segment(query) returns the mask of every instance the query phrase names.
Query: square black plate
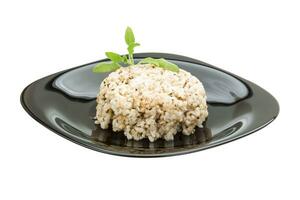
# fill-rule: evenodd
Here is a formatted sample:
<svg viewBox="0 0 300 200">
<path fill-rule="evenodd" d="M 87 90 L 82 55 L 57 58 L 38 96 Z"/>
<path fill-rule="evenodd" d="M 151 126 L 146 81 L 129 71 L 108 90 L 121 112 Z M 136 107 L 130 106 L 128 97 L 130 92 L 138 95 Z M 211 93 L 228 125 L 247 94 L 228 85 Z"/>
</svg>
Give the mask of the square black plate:
<svg viewBox="0 0 300 200">
<path fill-rule="evenodd" d="M 101 82 L 108 74 L 93 74 L 91 71 L 92 67 L 100 61 L 95 62 L 70 69 L 50 75 L 34 82 L 25 88 L 21 95 L 21 102 L 25 110 L 37 121 L 54 132 L 76 143 L 94 150 L 112 154 L 125 156 L 146 157 L 169 156 L 193 152 L 209 148 L 235 140 L 254 132 L 262 128 L 274 120 L 279 112 L 279 106 L 276 100 L 265 90 L 253 83 L 235 75 L 198 60 L 182 56 L 169 54 L 157 53 L 143 53 L 135 55 L 136 60 L 147 57 L 164 58 L 176 63 L 183 69 L 187 70 L 200 79 L 204 86 L 208 97 L 208 104 L 209 116 L 205 124 L 204 128 L 197 128 L 195 134 L 187 136 L 178 133 L 173 141 L 165 141 L 161 139 L 151 143 L 146 139 L 139 141 L 127 140 L 125 136 L 121 133 L 114 133 L 111 129 L 105 130 L 94 124 L 94 120 L 96 103 L 95 99 Z"/>
</svg>

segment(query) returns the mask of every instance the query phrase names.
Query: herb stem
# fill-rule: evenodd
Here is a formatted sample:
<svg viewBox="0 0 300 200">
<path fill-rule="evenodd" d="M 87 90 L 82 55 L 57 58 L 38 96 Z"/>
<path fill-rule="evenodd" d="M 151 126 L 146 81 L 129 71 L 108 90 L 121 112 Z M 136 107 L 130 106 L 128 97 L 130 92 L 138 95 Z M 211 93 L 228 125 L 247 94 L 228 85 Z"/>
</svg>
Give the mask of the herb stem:
<svg viewBox="0 0 300 200">
<path fill-rule="evenodd" d="M 130 65 L 134 65 L 133 55 L 131 54 L 129 54 L 129 63 Z"/>
</svg>

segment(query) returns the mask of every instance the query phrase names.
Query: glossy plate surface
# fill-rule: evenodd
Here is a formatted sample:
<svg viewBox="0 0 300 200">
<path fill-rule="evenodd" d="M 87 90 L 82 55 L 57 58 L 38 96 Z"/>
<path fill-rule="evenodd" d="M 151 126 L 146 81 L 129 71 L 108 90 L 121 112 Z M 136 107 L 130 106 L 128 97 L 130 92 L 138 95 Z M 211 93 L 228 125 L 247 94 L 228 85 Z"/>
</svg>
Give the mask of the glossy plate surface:
<svg viewBox="0 0 300 200">
<path fill-rule="evenodd" d="M 185 136 L 181 134 L 176 135 L 174 141 L 165 141 L 160 139 L 152 143 L 146 139 L 139 141 L 127 140 L 123 134 L 112 132 L 111 129 L 103 130 L 94 124 L 94 120 L 96 103 L 95 99 L 101 82 L 108 74 L 93 74 L 90 69 L 100 61 L 56 73 L 36 81 L 25 88 L 21 95 L 21 102 L 25 110 L 36 120 L 46 127 L 58 134 L 76 143 L 94 150 L 117 155 L 143 157 L 169 156 L 193 152 L 205 149 L 229 142 L 247 135 L 256 131 L 267 125 L 275 119 L 279 112 L 279 106 L 276 100 L 268 92 L 251 82 L 210 65 L 194 59 L 177 55 L 157 53 L 142 53 L 140 54 L 135 54 L 136 61 L 144 57 L 164 58 L 176 63 L 182 68 L 190 72 L 201 80 L 207 93 L 208 99 L 208 107 L 209 115 L 204 128 L 197 128 L 195 134 L 189 136 Z"/>
</svg>

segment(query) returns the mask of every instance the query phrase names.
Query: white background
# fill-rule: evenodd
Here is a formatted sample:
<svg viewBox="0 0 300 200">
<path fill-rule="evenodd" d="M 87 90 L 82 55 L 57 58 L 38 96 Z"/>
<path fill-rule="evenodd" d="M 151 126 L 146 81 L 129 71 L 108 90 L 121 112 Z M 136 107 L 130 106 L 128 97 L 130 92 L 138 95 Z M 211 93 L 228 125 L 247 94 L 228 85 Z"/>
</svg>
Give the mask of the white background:
<svg viewBox="0 0 300 200">
<path fill-rule="evenodd" d="M 0 0 L 0 68 L 1 110 L 0 167 L 0 199 L 170 199 L 299 199 L 300 174 L 299 169 L 299 80 L 300 56 L 300 7 L 296 1 L 262 1 L 191 1 L 187 0 L 179 1 L 131 1 L 127 0 L 121 1 L 66 1 Z M 103 52 L 109 50 L 125 53 L 124 32 L 127 25 L 133 28 L 137 41 L 143 45 L 136 52 L 166 52 L 184 55 L 204 61 L 239 75 L 260 85 L 276 97 L 280 104 L 280 113 L 278 118 L 268 126 L 255 134 L 225 145 L 204 151 L 181 156 L 151 159 L 128 158 L 108 155 L 87 149 L 66 140 L 43 127 L 31 118 L 20 105 L 19 96 L 23 88 L 33 81 L 52 73 L 100 59 L 104 57 Z"/>
</svg>

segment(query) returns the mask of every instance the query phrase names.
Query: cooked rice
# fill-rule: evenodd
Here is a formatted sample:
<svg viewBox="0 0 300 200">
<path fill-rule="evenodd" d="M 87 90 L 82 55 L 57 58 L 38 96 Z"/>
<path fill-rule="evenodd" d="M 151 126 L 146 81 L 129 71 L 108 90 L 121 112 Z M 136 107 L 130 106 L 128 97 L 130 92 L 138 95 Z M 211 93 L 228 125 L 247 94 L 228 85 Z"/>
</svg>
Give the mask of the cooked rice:
<svg viewBox="0 0 300 200">
<path fill-rule="evenodd" d="M 144 64 L 142 65 L 136 65 L 128 67 L 123 67 L 109 74 L 109 76 L 103 80 L 100 87 L 100 91 L 97 97 L 96 118 L 95 124 L 100 124 L 101 128 L 107 129 L 111 123 L 113 131 L 124 131 L 125 136 L 129 139 L 139 140 L 147 137 L 151 142 L 159 138 L 163 138 L 166 140 L 173 140 L 175 134 L 181 131 L 186 135 L 193 134 L 196 126 L 201 127 L 208 115 L 205 90 L 202 84 L 197 78 L 186 71 L 181 69 L 178 73 L 155 67 L 150 64 Z"/>
</svg>

